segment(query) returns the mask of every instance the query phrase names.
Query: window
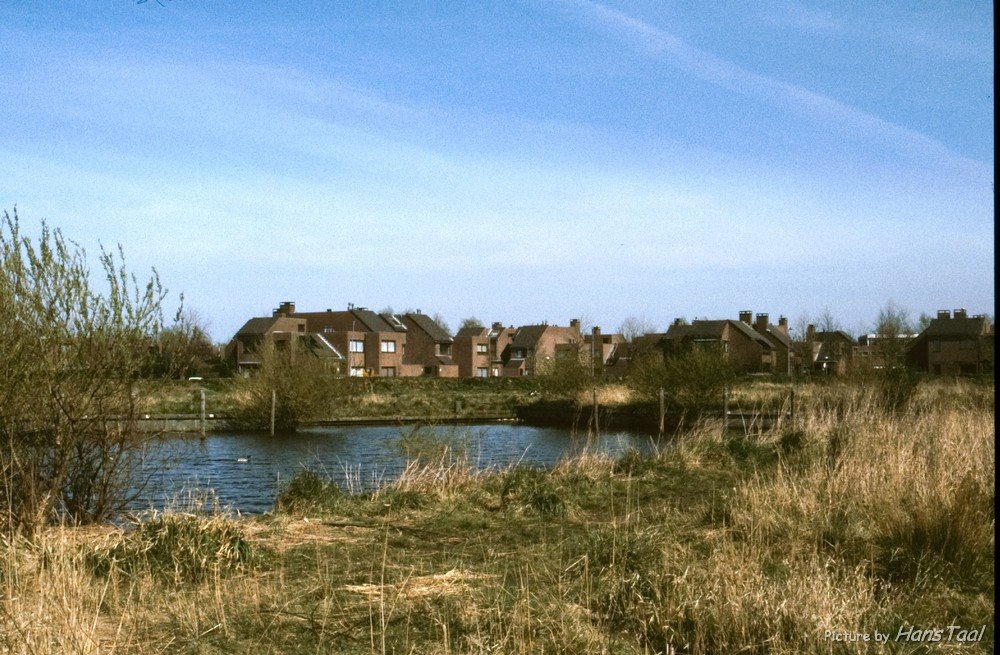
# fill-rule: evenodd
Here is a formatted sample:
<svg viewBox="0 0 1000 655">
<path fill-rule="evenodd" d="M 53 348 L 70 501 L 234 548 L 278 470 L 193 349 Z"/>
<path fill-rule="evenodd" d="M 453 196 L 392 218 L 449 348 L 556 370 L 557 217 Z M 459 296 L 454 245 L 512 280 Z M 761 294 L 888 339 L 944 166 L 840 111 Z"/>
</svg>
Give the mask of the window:
<svg viewBox="0 0 1000 655">
<path fill-rule="evenodd" d="M 396 353 L 396 342 L 391 340 L 382 340 L 381 343 L 381 352 L 386 353 Z"/>
<path fill-rule="evenodd" d="M 330 326 L 324 326 L 323 331 L 325 333 L 329 333 L 333 332 L 333 328 Z"/>
<path fill-rule="evenodd" d="M 350 377 L 363 377 L 365 373 L 364 371 L 364 367 L 350 367 Z"/>
<path fill-rule="evenodd" d="M 500 377 L 501 373 L 500 368 L 498 367 L 494 367 L 492 373 L 494 377 Z"/>
<path fill-rule="evenodd" d="M 476 371 L 476 377 L 484 378 L 489 377 L 489 369 L 486 367 L 479 367 Z"/>
<path fill-rule="evenodd" d="M 353 353 L 363 353 L 365 350 L 364 345 L 364 341 L 360 340 L 352 339 L 349 343 L 349 351 Z"/>
<path fill-rule="evenodd" d="M 451 354 L 451 344 L 439 344 L 439 354 L 443 356 L 447 356 Z"/>
<path fill-rule="evenodd" d="M 396 377 L 396 367 L 382 367 L 380 375 L 384 377 Z M 394 343 L 393 341 L 389 343 Z"/>
<path fill-rule="evenodd" d="M 476 352 L 479 354 L 487 354 L 488 350 L 488 348 L 487 344 L 477 344 L 476 348 Z"/>
</svg>

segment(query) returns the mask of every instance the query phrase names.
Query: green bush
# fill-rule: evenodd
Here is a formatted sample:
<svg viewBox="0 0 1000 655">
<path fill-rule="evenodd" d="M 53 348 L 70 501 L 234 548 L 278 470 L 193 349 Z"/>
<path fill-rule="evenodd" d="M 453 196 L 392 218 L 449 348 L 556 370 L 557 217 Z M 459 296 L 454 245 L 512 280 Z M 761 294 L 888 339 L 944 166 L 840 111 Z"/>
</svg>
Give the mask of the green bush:
<svg viewBox="0 0 1000 655">
<path fill-rule="evenodd" d="M 506 509 L 513 504 L 522 510 L 542 516 L 560 516 L 565 514 L 566 505 L 549 472 L 537 468 L 525 466 L 515 466 L 504 472 L 500 477 L 499 494 L 502 508 Z"/>
<path fill-rule="evenodd" d="M 633 448 L 629 448 L 626 452 L 621 455 L 615 462 L 613 466 L 613 472 L 616 474 L 621 474 L 638 477 L 656 469 L 660 466 L 658 458 L 654 455 L 644 454 Z"/>
<path fill-rule="evenodd" d="M 393 486 L 387 486 L 378 491 L 373 498 L 374 502 L 381 506 L 383 513 L 389 513 L 393 511 L 419 509 L 427 505 L 428 499 L 426 495 L 418 491 L 410 489 L 403 489 Z"/>
<path fill-rule="evenodd" d="M 279 491 L 275 503 L 275 511 L 290 513 L 300 513 L 333 509 L 344 499 L 345 495 L 337 484 L 313 471 L 307 470 L 298 471 Z"/>
<path fill-rule="evenodd" d="M 87 557 L 92 572 L 97 576 L 106 577 L 114 573 L 130 577 L 142 574 L 147 574 L 163 582 L 179 585 L 183 583 L 199 583 L 216 573 L 225 574 L 253 567 L 262 561 L 262 553 L 245 536 L 240 526 L 232 520 L 219 516 L 209 518 L 178 514 L 164 514 L 138 524 L 134 530 L 123 534 L 111 544 L 94 549 Z"/>
<path fill-rule="evenodd" d="M 712 348 L 694 346 L 663 356 L 659 352 L 647 351 L 637 358 L 629 375 L 629 383 L 636 391 L 650 398 L 657 398 L 660 388 L 664 390 L 669 411 L 701 412 L 721 407 L 723 390 L 735 381 L 735 373 L 722 352 Z"/>
<path fill-rule="evenodd" d="M 585 557 L 593 585 L 592 592 L 596 598 L 596 608 L 602 620 L 618 628 L 640 628 L 656 611 L 655 602 L 658 598 L 663 556 L 659 539 L 652 532 L 617 526 L 602 526 L 588 534 L 584 540 L 576 545 L 576 557 Z"/>
</svg>

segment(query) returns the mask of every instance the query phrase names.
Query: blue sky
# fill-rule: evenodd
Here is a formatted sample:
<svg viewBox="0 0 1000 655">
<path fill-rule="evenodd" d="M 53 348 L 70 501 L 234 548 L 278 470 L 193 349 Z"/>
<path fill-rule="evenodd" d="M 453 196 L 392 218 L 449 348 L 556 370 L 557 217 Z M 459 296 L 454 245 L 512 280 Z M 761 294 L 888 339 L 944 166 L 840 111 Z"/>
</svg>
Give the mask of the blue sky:
<svg viewBox="0 0 1000 655">
<path fill-rule="evenodd" d="M 582 317 L 608 331 L 633 314 L 662 329 L 675 317 L 735 318 L 742 308 L 797 319 L 829 311 L 851 332 L 861 331 L 890 299 L 916 314 L 961 306 L 974 313 L 994 313 L 993 9 L 991 3 L 623 2 L 556 1 L 375 3 L 98 0 L 86 3 L 12 1 L 0 7 L 0 208 L 17 209 L 29 231 L 43 218 L 89 248 L 120 242 L 133 270 L 157 268 L 165 285 L 206 321 L 215 339 L 226 340 L 249 316 L 264 315 L 284 299 L 308 311 L 359 305 L 441 313 L 454 328 L 466 316 L 517 325 Z"/>
</svg>

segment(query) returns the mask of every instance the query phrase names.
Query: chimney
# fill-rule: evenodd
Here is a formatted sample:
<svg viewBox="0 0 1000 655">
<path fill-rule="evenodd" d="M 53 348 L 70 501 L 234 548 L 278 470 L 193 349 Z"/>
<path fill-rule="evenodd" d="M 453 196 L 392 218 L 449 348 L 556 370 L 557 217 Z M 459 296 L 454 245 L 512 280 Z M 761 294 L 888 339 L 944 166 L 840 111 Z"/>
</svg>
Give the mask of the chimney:
<svg viewBox="0 0 1000 655">
<path fill-rule="evenodd" d="M 678 317 L 676 318 L 675 318 L 672 324 L 674 326 L 678 326 L 682 325 L 683 319 L 684 318 Z"/>
<path fill-rule="evenodd" d="M 601 333 L 601 329 L 597 326 L 592 327 L 592 335 L 596 338 L 600 337 Z"/>
<path fill-rule="evenodd" d="M 769 322 L 769 315 L 766 313 L 760 313 L 756 315 L 756 320 L 754 326 L 755 330 L 761 333 L 766 332 Z"/>
<path fill-rule="evenodd" d="M 571 319 L 570 322 L 570 328 L 574 328 L 578 330 L 579 330 L 580 326 L 580 319 Z"/>
<path fill-rule="evenodd" d="M 808 324 L 806 331 L 806 341 L 814 341 L 816 337 L 816 329 L 814 324 Z"/>
<path fill-rule="evenodd" d="M 784 316 L 779 316 L 778 327 L 785 335 L 788 335 L 788 319 Z"/>
<path fill-rule="evenodd" d="M 503 323 L 501 322 L 493 322 L 492 325 L 492 329 L 495 330 L 502 330 L 503 328 Z"/>
<path fill-rule="evenodd" d="M 951 314 L 949 310 L 937 310 L 937 320 L 948 320 L 951 318 Z"/>
<path fill-rule="evenodd" d="M 273 316 L 277 317 L 279 316 L 283 317 L 287 317 L 294 313 L 295 313 L 295 306 L 294 302 L 290 301 L 284 301 L 280 303 L 278 308 L 273 312 Z"/>
<path fill-rule="evenodd" d="M 752 324 L 752 317 L 753 315 L 751 310 L 744 310 L 739 313 L 739 321 L 749 325 Z"/>
<path fill-rule="evenodd" d="M 959 309 L 955 309 L 953 314 L 955 319 L 967 319 L 967 312 L 965 308 L 961 308 Z"/>
</svg>

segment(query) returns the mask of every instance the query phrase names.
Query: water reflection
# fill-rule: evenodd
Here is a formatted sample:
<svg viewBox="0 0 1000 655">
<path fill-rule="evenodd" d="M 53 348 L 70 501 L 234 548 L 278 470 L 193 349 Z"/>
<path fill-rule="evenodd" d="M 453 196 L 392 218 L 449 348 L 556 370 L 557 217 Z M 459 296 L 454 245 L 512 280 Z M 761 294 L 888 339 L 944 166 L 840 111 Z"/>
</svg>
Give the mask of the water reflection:
<svg viewBox="0 0 1000 655">
<path fill-rule="evenodd" d="M 317 428 L 272 438 L 266 435 L 226 433 L 212 434 L 205 440 L 183 437 L 164 438 L 152 442 L 144 453 L 142 475 L 147 481 L 133 509 L 161 508 L 210 489 L 222 504 L 243 513 L 260 513 L 271 510 L 278 487 L 298 471 L 307 468 L 323 472 L 344 486 L 355 490 L 372 488 L 399 475 L 406 463 L 404 451 L 413 428 L 393 426 L 350 426 Z M 511 424 L 421 427 L 416 436 L 438 442 L 446 440 L 467 454 L 468 460 L 478 468 L 504 467 L 517 463 L 548 467 L 585 446 L 585 439 L 575 438 L 567 430 Z M 596 448 L 604 452 L 618 454 L 630 448 L 647 451 L 654 447 L 649 436 L 622 432 L 601 436 Z"/>
</svg>

